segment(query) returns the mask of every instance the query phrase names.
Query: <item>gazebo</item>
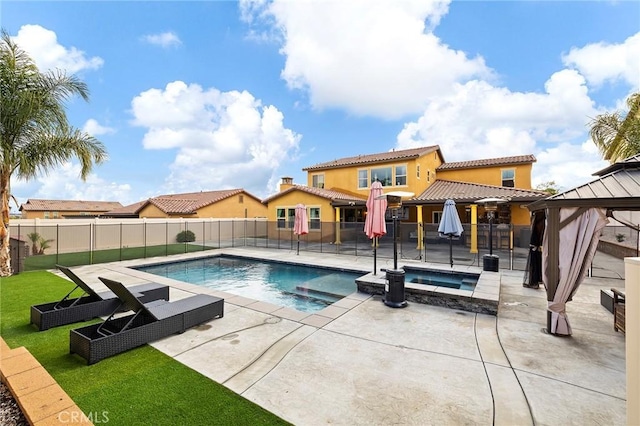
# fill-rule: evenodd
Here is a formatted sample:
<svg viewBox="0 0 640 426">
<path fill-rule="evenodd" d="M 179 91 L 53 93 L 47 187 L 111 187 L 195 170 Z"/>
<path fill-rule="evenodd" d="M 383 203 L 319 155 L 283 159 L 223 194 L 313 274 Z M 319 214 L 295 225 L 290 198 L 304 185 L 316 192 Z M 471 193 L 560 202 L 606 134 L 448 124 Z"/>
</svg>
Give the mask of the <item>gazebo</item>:
<svg viewBox="0 0 640 426">
<path fill-rule="evenodd" d="M 640 211 L 640 153 L 594 173 L 598 178 L 590 182 L 542 200 L 535 201 L 527 206 L 531 212 L 543 212 L 546 217 L 546 227 L 544 233 L 542 275 L 547 291 L 547 299 L 549 306 L 547 313 L 547 332 L 556 335 L 571 335 L 571 330 L 564 312 L 565 303 L 570 300 L 585 276 L 596 249 L 599 236 L 609 217 L 625 223 L 614 215 L 614 211 Z"/>
</svg>

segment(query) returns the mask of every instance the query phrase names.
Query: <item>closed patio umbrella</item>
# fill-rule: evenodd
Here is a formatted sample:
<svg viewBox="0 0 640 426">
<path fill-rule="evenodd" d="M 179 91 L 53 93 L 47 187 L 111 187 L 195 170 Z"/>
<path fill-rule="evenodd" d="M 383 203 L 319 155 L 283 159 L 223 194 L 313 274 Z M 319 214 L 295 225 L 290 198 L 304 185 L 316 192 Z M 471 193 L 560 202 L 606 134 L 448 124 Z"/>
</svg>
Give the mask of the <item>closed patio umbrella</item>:
<svg viewBox="0 0 640 426">
<path fill-rule="evenodd" d="M 303 204 L 297 204 L 295 208 L 294 228 L 294 232 L 297 236 L 297 254 L 299 254 L 299 249 L 300 235 L 308 234 L 309 230 L 308 228 L 308 224 L 306 206 Z"/>
<path fill-rule="evenodd" d="M 366 202 L 367 212 L 364 228 L 365 233 L 369 239 L 373 239 L 374 257 L 374 274 L 377 273 L 376 261 L 377 253 L 378 238 L 386 234 L 386 229 L 385 214 L 387 207 L 387 202 L 386 198 L 380 198 L 383 194 L 383 189 L 382 185 L 379 181 L 375 181 L 371 185 L 370 193 Z"/>
<path fill-rule="evenodd" d="M 438 228 L 439 236 L 449 238 L 450 252 L 450 261 L 451 267 L 453 266 L 452 245 L 452 240 L 454 237 L 458 238 L 462 234 L 464 230 L 459 217 L 454 200 L 448 199 L 445 202 L 441 220 Z"/>
</svg>

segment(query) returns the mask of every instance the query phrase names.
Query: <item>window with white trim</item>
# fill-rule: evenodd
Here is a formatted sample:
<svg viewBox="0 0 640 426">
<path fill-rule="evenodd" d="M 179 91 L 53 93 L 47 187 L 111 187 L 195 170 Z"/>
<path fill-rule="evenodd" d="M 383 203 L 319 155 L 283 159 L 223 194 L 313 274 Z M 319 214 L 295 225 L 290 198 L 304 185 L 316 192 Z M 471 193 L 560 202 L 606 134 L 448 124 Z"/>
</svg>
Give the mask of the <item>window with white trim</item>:
<svg viewBox="0 0 640 426">
<path fill-rule="evenodd" d="M 364 169 L 358 171 L 358 188 L 361 189 L 368 188 L 369 184 L 368 175 L 368 170 Z"/>
<path fill-rule="evenodd" d="M 419 179 L 420 179 L 420 166 L 418 163 L 416 166 L 416 178 Z"/>
<path fill-rule="evenodd" d="M 395 182 L 396 186 L 406 186 L 407 184 L 407 167 L 406 165 L 403 165 L 399 166 L 395 166 Z"/>
<path fill-rule="evenodd" d="M 515 187 L 515 170 L 513 169 L 504 169 L 501 171 L 502 185 L 502 186 L 507 187 Z"/>
<path fill-rule="evenodd" d="M 315 230 L 319 230 L 321 222 L 320 221 L 320 207 L 310 207 L 309 210 L 309 228 Z"/>
<path fill-rule="evenodd" d="M 324 174 L 319 174 L 317 175 L 313 175 L 312 178 L 312 187 L 317 188 L 324 188 L 325 184 L 324 183 Z"/>
<path fill-rule="evenodd" d="M 442 216 L 442 211 L 436 211 L 432 212 L 432 223 L 437 224 L 439 224 L 441 220 Z"/>
<path fill-rule="evenodd" d="M 393 181 L 392 178 L 392 167 L 384 167 L 380 168 L 371 168 L 371 181 L 372 183 L 377 180 L 381 182 L 382 186 L 392 186 Z"/>
</svg>

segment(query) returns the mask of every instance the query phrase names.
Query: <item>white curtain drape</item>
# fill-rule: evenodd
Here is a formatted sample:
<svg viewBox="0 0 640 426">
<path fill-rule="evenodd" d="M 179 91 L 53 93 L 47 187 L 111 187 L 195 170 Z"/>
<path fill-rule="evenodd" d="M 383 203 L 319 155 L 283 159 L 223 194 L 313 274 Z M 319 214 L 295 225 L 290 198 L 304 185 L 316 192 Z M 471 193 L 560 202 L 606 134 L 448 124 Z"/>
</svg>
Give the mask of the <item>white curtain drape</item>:
<svg viewBox="0 0 640 426">
<path fill-rule="evenodd" d="M 560 335 L 571 335 L 571 328 L 565 310 L 567 301 L 571 300 L 586 275 L 596 250 L 598 241 L 603 229 L 608 222 L 605 209 L 599 208 L 588 208 L 583 213 L 571 218 L 580 208 L 560 208 L 559 213 L 560 228 L 559 235 L 559 251 L 558 255 L 559 267 L 558 283 L 553 300 L 548 302 L 548 308 L 551 313 L 551 326 L 550 333 Z M 543 241 L 543 274 L 546 273 L 547 254 L 549 249 L 547 235 L 548 226 Z"/>
</svg>

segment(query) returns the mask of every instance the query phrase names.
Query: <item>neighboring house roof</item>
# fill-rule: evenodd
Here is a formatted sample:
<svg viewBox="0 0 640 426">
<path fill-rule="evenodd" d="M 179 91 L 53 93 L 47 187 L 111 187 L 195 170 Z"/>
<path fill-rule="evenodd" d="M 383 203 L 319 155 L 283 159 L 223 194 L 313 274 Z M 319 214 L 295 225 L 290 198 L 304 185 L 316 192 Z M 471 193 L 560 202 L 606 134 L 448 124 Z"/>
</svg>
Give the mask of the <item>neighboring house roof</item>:
<svg viewBox="0 0 640 426">
<path fill-rule="evenodd" d="M 599 174 L 607 170 L 611 171 L 592 181 L 531 204 L 527 207 L 532 211 L 552 207 L 601 207 L 613 210 L 640 210 L 640 155 L 638 155 L 617 163 L 597 173 Z"/>
<path fill-rule="evenodd" d="M 441 164 L 435 171 L 450 170 L 455 170 L 477 168 L 492 166 L 510 165 L 532 163 L 537 161 L 535 157 L 529 154 L 530 155 L 525 155 L 505 157 L 475 160 L 456 162 L 449 162 Z"/>
<path fill-rule="evenodd" d="M 22 204 L 19 211 L 55 211 L 62 212 L 66 211 L 75 212 L 103 212 L 122 207 L 121 202 L 92 201 L 70 200 L 55 200 L 33 199 L 28 199 L 27 202 Z"/>
<path fill-rule="evenodd" d="M 380 153 L 341 158 L 332 161 L 321 163 L 301 169 L 304 171 L 312 171 L 339 168 L 347 166 L 360 165 L 378 163 L 393 161 L 404 159 L 418 158 L 426 154 L 437 151 L 444 162 L 442 154 L 438 145 L 423 147 L 401 150 L 396 150 Z"/>
<path fill-rule="evenodd" d="M 544 198 L 549 195 L 542 191 L 480 184 L 437 179 L 428 189 L 416 197 L 403 203 L 419 205 L 424 204 L 440 204 L 449 199 L 459 202 L 472 203 L 480 199 L 487 198 L 500 198 L 514 202 L 530 202 Z"/>
<path fill-rule="evenodd" d="M 147 204 L 148 200 L 144 200 L 129 205 L 106 212 L 103 216 L 116 217 L 125 217 L 137 216 L 138 212 Z"/>
<path fill-rule="evenodd" d="M 355 202 L 360 204 L 366 202 L 366 198 L 347 193 L 329 189 L 315 188 L 302 185 L 298 185 L 294 184 L 293 186 L 283 191 L 273 195 L 263 200 L 263 204 L 267 204 L 273 200 L 291 192 L 300 191 L 310 194 L 335 202 Z"/>
<path fill-rule="evenodd" d="M 199 209 L 215 203 L 232 196 L 239 194 L 243 194 L 253 198 L 259 202 L 262 200 L 247 192 L 243 189 L 231 189 L 229 190 L 207 191 L 188 193 L 162 195 L 145 200 L 117 209 L 108 212 L 103 216 L 109 216 L 118 217 L 136 215 L 145 207 L 150 204 L 155 206 L 166 214 L 182 214 L 189 215 L 196 214 Z"/>
</svg>

